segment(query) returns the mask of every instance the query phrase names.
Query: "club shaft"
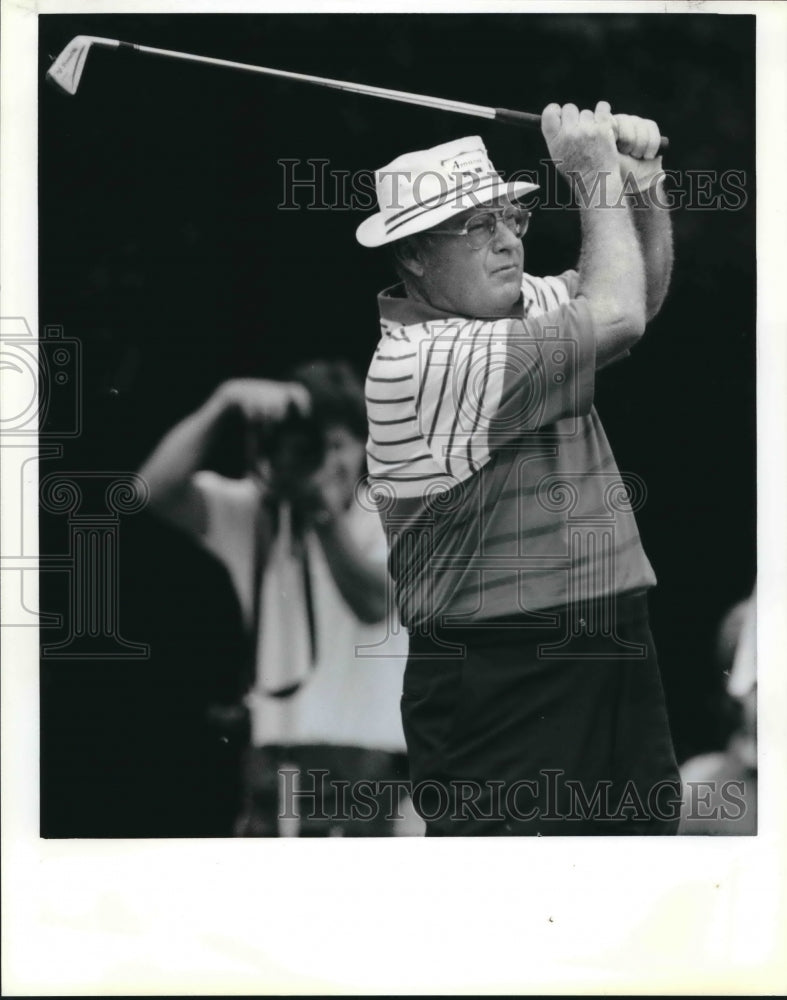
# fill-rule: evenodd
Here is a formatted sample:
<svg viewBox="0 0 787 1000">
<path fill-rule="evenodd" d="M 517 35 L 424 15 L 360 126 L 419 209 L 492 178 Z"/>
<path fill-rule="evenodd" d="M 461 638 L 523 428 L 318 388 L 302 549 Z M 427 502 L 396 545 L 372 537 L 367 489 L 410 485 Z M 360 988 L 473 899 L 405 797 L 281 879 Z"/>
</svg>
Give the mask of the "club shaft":
<svg viewBox="0 0 787 1000">
<path fill-rule="evenodd" d="M 437 110 L 479 117 L 525 128 L 540 128 L 541 115 L 487 106 L 345 81 L 203 56 L 121 42 L 118 46 L 151 55 L 218 66 L 325 87 L 351 93 L 426 107 Z M 660 152 L 666 151 L 669 143 L 666 136 L 661 139 Z"/>
<path fill-rule="evenodd" d="M 129 51 L 167 59 L 220 67 L 334 89 L 345 92 L 362 95 L 497 121 L 501 123 L 529 128 L 540 128 L 541 115 L 500 108 L 491 107 L 403 91 L 283 70 L 121 41 L 90 36 L 77 36 L 51 67 L 47 75 L 73 94 L 76 90 L 89 45 Z M 662 136 L 660 152 L 668 148 L 668 139 Z"/>
<path fill-rule="evenodd" d="M 496 109 L 479 105 L 385 88 L 299 73 L 209 57 L 190 54 L 129 43 L 120 43 L 119 48 L 131 48 L 138 52 L 155 56 L 217 66 L 325 87 L 342 91 L 427 107 L 434 109 L 485 118 L 493 120 L 496 116 Z M 535 119 L 540 120 L 540 116 L 531 116 Z"/>
</svg>

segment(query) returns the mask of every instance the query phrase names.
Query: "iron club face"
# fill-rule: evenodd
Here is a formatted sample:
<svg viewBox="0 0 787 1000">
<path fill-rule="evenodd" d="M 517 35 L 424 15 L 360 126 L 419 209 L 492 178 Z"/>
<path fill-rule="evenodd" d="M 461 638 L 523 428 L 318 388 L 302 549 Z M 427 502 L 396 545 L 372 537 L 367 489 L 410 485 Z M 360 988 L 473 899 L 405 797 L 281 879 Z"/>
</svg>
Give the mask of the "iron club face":
<svg viewBox="0 0 787 1000">
<path fill-rule="evenodd" d="M 71 95 L 75 94 L 78 88 L 90 49 L 93 45 L 108 48 L 118 48 L 121 43 L 116 40 L 84 35 L 78 35 L 72 39 L 55 60 L 46 75 L 47 80 L 55 84 Z"/>
</svg>

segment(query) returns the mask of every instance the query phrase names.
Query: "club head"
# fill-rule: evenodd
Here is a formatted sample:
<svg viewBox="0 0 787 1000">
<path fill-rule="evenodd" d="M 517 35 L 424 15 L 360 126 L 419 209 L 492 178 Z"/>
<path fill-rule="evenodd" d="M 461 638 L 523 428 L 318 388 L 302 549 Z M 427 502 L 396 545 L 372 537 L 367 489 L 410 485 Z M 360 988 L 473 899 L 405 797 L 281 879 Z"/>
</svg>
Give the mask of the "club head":
<svg viewBox="0 0 787 1000">
<path fill-rule="evenodd" d="M 72 39 L 55 60 L 47 72 L 46 79 L 55 84 L 69 94 L 74 95 L 79 85 L 90 48 L 94 45 L 111 48 L 118 48 L 119 41 L 92 36 L 78 35 Z"/>
</svg>

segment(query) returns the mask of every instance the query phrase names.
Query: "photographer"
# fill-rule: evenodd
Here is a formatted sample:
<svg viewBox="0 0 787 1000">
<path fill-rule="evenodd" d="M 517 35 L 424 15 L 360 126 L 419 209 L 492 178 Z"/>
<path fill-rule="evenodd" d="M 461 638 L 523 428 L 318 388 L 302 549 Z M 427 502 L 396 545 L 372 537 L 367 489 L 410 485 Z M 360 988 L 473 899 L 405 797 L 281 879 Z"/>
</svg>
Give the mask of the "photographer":
<svg viewBox="0 0 787 1000">
<path fill-rule="evenodd" d="M 249 638 L 249 688 L 246 697 L 251 734 L 245 777 L 246 803 L 235 832 L 245 836 L 276 836 L 282 819 L 298 813 L 300 835 L 381 835 L 392 832 L 383 808 L 371 815 L 355 816 L 333 796 L 335 782 L 396 778 L 404 745 L 398 706 L 407 644 L 406 634 L 389 634 L 385 538 L 376 512 L 363 509 L 355 500 L 355 488 L 364 473 L 366 423 L 362 388 L 347 365 L 340 362 L 315 362 L 300 367 L 288 383 L 244 378 L 225 382 L 202 407 L 167 433 L 140 471 L 149 486 L 153 512 L 182 528 L 226 565 L 237 592 Z M 207 468 L 210 456 L 233 419 L 243 428 L 246 471 L 241 479 L 229 478 Z M 279 781 L 286 764 L 301 770 L 298 785 Z M 377 646 L 374 658 L 359 657 L 359 647 Z M 288 788 L 292 801 L 280 801 L 280 788 Z"/>
</svg>

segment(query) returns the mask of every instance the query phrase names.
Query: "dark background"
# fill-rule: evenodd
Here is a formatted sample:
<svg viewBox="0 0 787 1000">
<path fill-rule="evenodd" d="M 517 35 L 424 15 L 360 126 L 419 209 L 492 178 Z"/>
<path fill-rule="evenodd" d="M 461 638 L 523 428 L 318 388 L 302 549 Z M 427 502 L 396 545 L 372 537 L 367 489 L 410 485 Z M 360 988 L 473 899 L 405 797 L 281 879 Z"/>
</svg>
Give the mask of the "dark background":
<svg viewBox="0 0 787 1000">
<path fill-rule="evenodd" d="M 496 106 L 539 112 L 551 100 L 590 106 L 603 97 L 617 110 L 655 118 L 672 142 L 665 166 L 682 171 L 745 171 L 746 204 L 737 211 L 683 208 L 674 212 L 676 263 L 670 297 L 631 360 L 601 374 L 595 401 L 622 469 L 641 476 L 649 496 L 637 520 L 660 583 L 652 598 L 652 616 L 679 758 L 723 745 L 731 722 L 713 649 L 716 629 L 725 610 L 751 590 L 755 573 L 755 18 L 735 15 L 303 15 L 40 15 L 39 193 L 40 207 L 40 319 L 82 343 L 82 435 L 64 442 L 63 458 L 42 463 L 42 471 L 135 470 L 166 429 L 200 403 L 224 378 L 241 375 L 281 376 L 294 363 L 315 357 L 347 357 L 362 375 L 378 338 L 374 293 L 392 279 L 384 255 L 358 247 L 353 233 L 364 212 L 335 208 L 283 211 L 283 159 L 328 158 L 331 170 L 372 170 L 404 151 L 479 132 L 499 170 L 536 168 L 547 153 L 541 136 L 488 122 L 217 69 L 94 49 L 75 98 L 42 85 L 47 67 L 73 35 L 82 33 Z M 220 835 L 233 808 L 227 782 L 236 758 L 203 726 L 204 705 L 226 693 L 239 660 L 234 599 L 220 568 L 142 514 L 122 519 L 121 629 L 126 639 L 152 645 L 148 662 L 42 660 L 42 834 L 53 836 Z M 527 239 L 528 270 L 554 274 L 575 263 L 579 243 L 575 211 L 537 213 Z M 67 527 L 64 516 L 43 516 L 41 553 L 62 551 Z M 64 611 L 64 590 L 43 574 L 42 609 Z M 48 628 L 41 640 L 57 641 L 59 632 Z"/>
</svg>

